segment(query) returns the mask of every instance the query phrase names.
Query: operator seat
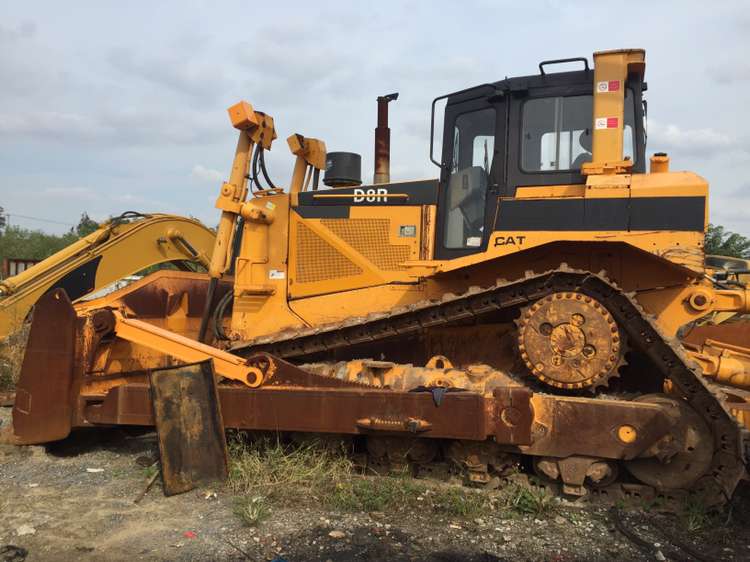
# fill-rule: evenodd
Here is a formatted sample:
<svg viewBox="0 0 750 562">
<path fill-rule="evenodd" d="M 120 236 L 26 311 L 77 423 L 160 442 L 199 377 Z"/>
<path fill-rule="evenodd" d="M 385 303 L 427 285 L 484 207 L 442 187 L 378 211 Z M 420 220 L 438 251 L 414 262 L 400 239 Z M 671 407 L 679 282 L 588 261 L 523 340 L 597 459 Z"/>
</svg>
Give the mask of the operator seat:
<svg viewBox="0 0 750 562">
<path fill-rule="evenodd" d="M 571 166 L 571 169 L 580 169 L 583 164 L 592 161 L 592 135 L 590 129 L 586 128 L 579 137 L 579 143 L 581 148 L 585 151 L 578 155 Z"/>
</svg>

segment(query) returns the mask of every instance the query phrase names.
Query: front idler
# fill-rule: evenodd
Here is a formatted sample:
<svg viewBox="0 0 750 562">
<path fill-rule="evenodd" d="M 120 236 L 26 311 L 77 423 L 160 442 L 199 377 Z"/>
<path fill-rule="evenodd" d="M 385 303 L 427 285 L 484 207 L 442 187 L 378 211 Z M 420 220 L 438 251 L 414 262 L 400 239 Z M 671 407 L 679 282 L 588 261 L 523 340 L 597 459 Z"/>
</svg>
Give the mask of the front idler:
<svg viewBox="0 0 750 562">
<path fill-rule="evenodd" d="M 639 397 L 635 401 L 661 405 L 674 424 L 669 434 L 656 443 L 639 458 L 625 462 L 625 467 L 638 480 L 659 490 L 688 489 L 709 470 L 713 458 L 715 445 L 713 435 L 705 421 L 685 400 L 661 394 L 652 394 Z"/>
</svg>

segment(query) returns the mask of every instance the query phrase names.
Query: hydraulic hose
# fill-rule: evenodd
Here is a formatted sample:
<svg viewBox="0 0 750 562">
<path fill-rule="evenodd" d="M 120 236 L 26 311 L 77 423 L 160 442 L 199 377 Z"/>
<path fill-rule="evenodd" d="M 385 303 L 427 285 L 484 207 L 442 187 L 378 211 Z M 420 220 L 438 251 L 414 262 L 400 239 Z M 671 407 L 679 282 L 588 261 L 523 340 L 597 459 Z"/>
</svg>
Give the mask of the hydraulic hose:
<svg viewBox="0 0 750 562">
<path fill-rule="evenodd" d="M 233 290 L 229 290 L 219 301 L 213 313 L 213 320 L 214 322 L 213 329 L 215 337 L 219 340 L 228 340 L 229 338 L 224 330 L 222 322 L 226 308 L 232 302 L 234 294 Z"/>
<path fill-rule="evenodd" d="M 250 165 L 251 174 L 249 178 L 252 192 L 253 183 L 259 191 L 263 189 L 260 184 L 258 180 L 259 174 L 258 166 L 259 156 L 262 149 L 259 145 L 255 149 L 252 159 L 251 166 Z"/>
<path fill-rule="evenodd" d="M 211 311 L 215 293 L 219 278 L 211 277 L 208 284 L 205 303 L 201 321 L 198 339 L 199 342 L 206 343 L 205 339 L 206 337 L 209 321 L 211 317 Z"/>
<path fill-rule="evenodd" d="M 264 150 L 259 146 L 260 156 L 260 167 L 264 178 L 266 182 L 271 189 L 276 189 L 275 185 L 270 178 L 267 172 L 264 155 Z"/>
</svg>

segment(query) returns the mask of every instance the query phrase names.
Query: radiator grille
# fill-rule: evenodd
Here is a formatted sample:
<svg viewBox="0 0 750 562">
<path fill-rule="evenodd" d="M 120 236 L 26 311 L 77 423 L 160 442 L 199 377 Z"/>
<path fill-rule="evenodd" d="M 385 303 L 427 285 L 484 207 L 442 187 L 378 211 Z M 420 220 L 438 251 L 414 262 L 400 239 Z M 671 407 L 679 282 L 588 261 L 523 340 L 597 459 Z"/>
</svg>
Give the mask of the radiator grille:
<svg viewBox="0 0 750 562">
<path fill-rule="evenodd" d="M 296 282 L 301 283 L 308 283 L 358 275 L 362 273 L 361 269 L 302 223 L 299 223 L 297 233 L 297 249 Z"/>
<path fill-rule="evenodd" d="M 323 219 L 322 224 L 379 268 L 385 270 L 395 270 L 404 269 L 398 265 L 408 260 L 410 252 L 409 246 L 403 245 L 389 245 L 389 234 L 390 219 L 361 218 L 363 219 Z"/>
</svg>

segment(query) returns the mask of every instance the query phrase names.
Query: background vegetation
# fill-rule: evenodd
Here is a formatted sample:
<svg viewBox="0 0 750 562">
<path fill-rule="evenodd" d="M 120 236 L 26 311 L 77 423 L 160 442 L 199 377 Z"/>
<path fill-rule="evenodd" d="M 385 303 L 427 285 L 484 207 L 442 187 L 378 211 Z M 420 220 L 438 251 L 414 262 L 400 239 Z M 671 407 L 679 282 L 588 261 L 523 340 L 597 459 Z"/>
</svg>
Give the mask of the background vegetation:
<svg viewBox="0 0 750 562">
<path fill-rule="evenodd" d="M 705 250 L 706 254 L 710 254 L 743 258 L 750 258 L 750 240 L 742 235 L 725 230 L 724 226 L 709 224 L 705 239 Z"/>
<path fill-rule="evenodd" d="M 38 230 L 32 230 L 13 225 L 5 225 L 4 217 L 0 227 L 5 226 L 0 233 L 0 261 L 5 258 L 32 259 L 42 260 L 92 232 L 98 228 L 98 224 L 84 212 L 81 216 L 78 225 L 62 235 L 49 234 Z"/>
</svg>

